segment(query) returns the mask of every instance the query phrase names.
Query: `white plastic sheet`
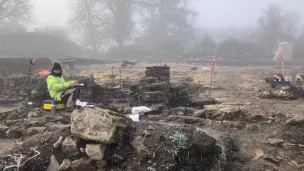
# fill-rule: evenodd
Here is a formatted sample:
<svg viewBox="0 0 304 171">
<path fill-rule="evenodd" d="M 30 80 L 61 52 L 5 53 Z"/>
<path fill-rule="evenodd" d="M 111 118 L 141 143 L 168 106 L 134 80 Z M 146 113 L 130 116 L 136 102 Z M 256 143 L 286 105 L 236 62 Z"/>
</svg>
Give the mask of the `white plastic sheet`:
<svg viewBox="0 0 304 171">
<path fill-rule="evenodd" d="M 81 102 L 80 100 L 76 100 L 76 104 L 77 106 L 81 106 L 82 108 L 86 106 L 87 104 L 87 102 Z"/>
<path fill-rule="evenodd" d="M 132 120 L 132 121 L 137 122 L 139 122 L 139 114 L 134 114 L 136 115 L 129 115 L 129 118 L 133 119 Z"/>
<path fill-rule="evenodd" d="M 132 115 L 139 114 L 144 114 L 144 113 L 152 111 L 151 109 L 145 106 L 142 106 L 138 107 L 133 107 L 132 110 Z"/>
<path fill-rule="evenodd" d="M 128 117 L 132 119 L 132 121 L 137 122 L 139 122 L 139 116 L 140 114 L 144 114 L 144 113 L 152 111 L 151 109 L 145 106 L 142 106 L 138 107 L 133 107 L 132 110 L 132 115 L 128 115 L 130 116 Z"/>
<path fill-rule="evenodd" d="M 202 71 L 210 71 L 210 68 L 206 67 L 204 67 L 203 66 Z"/>
</svg>

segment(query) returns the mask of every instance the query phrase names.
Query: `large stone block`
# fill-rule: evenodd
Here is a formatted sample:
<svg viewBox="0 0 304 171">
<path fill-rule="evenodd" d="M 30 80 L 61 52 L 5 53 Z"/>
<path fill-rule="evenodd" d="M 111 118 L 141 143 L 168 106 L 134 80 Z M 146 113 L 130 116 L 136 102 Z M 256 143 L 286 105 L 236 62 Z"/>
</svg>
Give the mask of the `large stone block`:
<svg viewBox="0 0 304 171">
<path fill-rule="evenodd" d="M 146 77 L 153 77 L 158 79 L 159 80 L 164 81 L 168 81 L 169 83 L 170 79 L 170 68 L 167 66 L 154 66 L 152 67 L 147 67 L 145 73 Z"/>
<path fill-rule="evenodd" d="M 75 137 L 98 142 L 103 143 L 111 143 L 119 141 L 122 137 L 125 128 L 129 125 L 130 119 L 123 115 L 105 109 L 99 108 L 87 108 L 83 109 L 75 110 L 72 114 L 71 121 L 72 119 L 71 132 Z"/>
<path fill-rule="evenodd" d="M 146 85 L 141 86 L 140 89 L 142 91 L 150 91 L 148 92 L 155 91 L 162 91 L 167 92 L 169 89 L 169 84 L 166 82 L 163 82 L 159 83 L 154 83 Z"/>
<path fill-rule="evenodd" d="M 163 102 L 167 101 L 167 95 L 166 93 L 161 91 L 156 91 L 158 92 L 143 92 L 141 96 L 141 100 L 145 102 L 161 102 L 165 101 Z"/>
</svg>

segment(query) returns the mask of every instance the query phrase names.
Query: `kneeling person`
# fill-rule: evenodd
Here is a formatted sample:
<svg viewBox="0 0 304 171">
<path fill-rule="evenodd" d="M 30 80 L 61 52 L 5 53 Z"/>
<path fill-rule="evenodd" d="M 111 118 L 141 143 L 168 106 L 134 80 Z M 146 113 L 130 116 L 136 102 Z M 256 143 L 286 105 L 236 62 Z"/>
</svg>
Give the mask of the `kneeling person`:
<svg viewBox="0 0 304 171">
<path fill-rule="evenodd" d="M 73 111 L 76 100 L 78 97 L 79 96 L 78 89 L 74 88 L 74 85 L 78 83 L 75 81 L 68 81 L 66 82 L 62 76 L 62 69 L 60 64 L 55 62 L 51 71 L 51 74 L 48 76 L 47 81 L 48 90 L 50 95 L 55 101 L 64 102 L 66 105 L 66 110 L 69 111 Z"/>
</svg>

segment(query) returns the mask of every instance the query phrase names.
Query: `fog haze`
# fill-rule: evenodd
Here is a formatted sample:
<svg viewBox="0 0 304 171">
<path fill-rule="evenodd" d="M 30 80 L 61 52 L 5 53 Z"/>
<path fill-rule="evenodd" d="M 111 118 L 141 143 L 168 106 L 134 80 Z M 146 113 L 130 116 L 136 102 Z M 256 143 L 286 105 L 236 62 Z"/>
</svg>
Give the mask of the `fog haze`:
<svg viewBox="0 0 304 171">
<path fill-rule="evenodd" d="M 4 22 L 0 27 L 2 35 L 11 34 L 5 39 L 13 40 L 16 36 L 29 38 L 25 42 L 33 42 L 30 47 L 19 52 L 31 51 L 38 47 L 34 46 L 37 40 L 51 42 L 56 45 L 64 44 L 63 49 L 73 49 L 77 46 L 82 49 L 79 56 L 98 57 L 102 56 L 113 59 L 138 59 L 148 56 L 159 56 L 160 52 L 167 52 L 165 56 L 169 58 L 175 55 L 196 58 L 213 54 L 226 59 L 233 59 L 241 54 L 250 54 L 258 59 L 272 59 L 281 41 L 294 43 L 294 53 L 295 59 L 304 59 L 304 13 L 301 8 L 304 4 L 304 0 L 188 0 L 186 4 L 179 0 L 99 0 L 23 0 L 23 5 L 14 0 L 4 0 L 7 4 L 3 7 L 2 18 Z M 24 47 L 26 45 L 15 45 L 21 42 L 16 39 L 8 48 L 2 50 L 16 49 L 20 46 Z M 16 11 L 12 14 L 10 7 L 13 7 Z M 49 50 L 41 53 L 49 54 Z"/>
<path fill-rule="evenodd" d="M 249 27 L 256 24 L 256 20 L 261 14 L 264 9 L 266 9 L 269 4 L 277 4 L 283 9 L 287 11 L 297 11 L 302 19 L 304 15 L 304 11 L 300 8 L 304 6 L 304 1 L 300 0 L 293 0 L 289 1 L 285 0 L 211 0 L 197 0 L 193 2 L 192 7 L 194 9 L 199 13 L 199 15 L 196 21 L 196 27 L 213 28 L 240 27 Z M 32 27 L 51 26 L 66 26 L 68 19 L 71 14 L 68 5 L 68 0 L 31 0 L 35 4 L 34 11 L 35 16 Z"/>
</svg>

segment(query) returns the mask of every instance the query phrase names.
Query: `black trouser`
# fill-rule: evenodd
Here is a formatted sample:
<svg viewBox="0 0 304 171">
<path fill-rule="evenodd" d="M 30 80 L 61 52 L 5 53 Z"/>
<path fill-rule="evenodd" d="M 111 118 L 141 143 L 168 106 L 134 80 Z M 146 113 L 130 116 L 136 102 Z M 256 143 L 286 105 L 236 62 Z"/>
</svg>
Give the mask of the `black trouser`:
<svg viewBox="0 0 304 171">
<path fill-rule="evenodd" d="M 72 89 L 68 89 L 63 92 L 61 96 L 61 101 L 66 104 L 66 107 L 73 107 L 73 102 L 75 105 L 75 101 L 79 98 L 80 93 L 79 89 L 75 88 L 70 88 Z"/>
</svg>

